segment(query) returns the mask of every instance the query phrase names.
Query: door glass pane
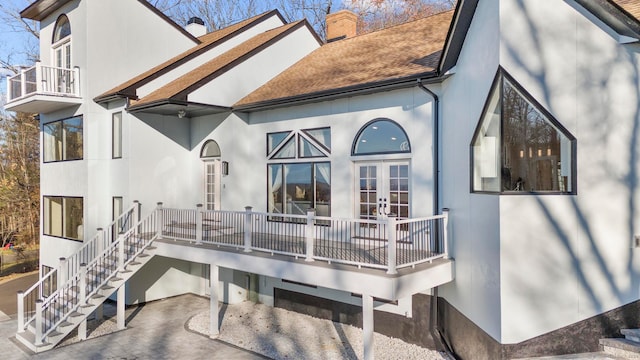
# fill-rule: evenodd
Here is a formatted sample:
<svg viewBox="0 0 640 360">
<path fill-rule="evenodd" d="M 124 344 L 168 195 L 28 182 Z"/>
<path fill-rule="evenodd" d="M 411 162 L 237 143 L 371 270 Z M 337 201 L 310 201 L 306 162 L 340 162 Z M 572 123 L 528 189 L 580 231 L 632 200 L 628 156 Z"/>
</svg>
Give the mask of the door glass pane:
<svg viewBox="0 0 640 360">
<path fill-rule="evenodd" d="M 216 210 L 218 209 L 216 201 L 217 195 L 218 197 L 217 190 L 218 183 L 217 178 L 217 166 L 219 162 L 217 161 L 209 161 L 205 162 L 205 210 Z"/>
<path fill-rule="evenodd" d="M 359 181 L 360 185 L 360 196 L 359 217 L 362 219 L 377 219 L 377 167 L 374 165 L 360 165 L 359 173 L 360 177 Z"/>
</svg>

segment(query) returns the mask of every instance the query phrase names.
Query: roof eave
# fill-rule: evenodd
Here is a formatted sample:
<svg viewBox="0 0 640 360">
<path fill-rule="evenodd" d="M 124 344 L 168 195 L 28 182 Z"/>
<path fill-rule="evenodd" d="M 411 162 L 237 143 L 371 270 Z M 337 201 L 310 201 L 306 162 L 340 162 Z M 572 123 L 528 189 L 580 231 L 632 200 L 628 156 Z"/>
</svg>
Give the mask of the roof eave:
<svg viewBox="0 0 640 360">
<path fill-rule="evenodd" d="M 441 75 L 445 73 L 456 65 L 459 56 L 474 15 L 479 0 L 459 0 L 454 13 L 447 35 L 438 67 L 438 71 Z"/>
<path fill-rule="evenodd" d="M 326 90 L 280 98 L 256 102 L 232 107 L 234 111 L 243 112 L 251 112 L 279 108 L 331 100 L 353 96 L 365 95 L 382 91 L 388 91 L 416 86 L 417 80 L 421 80 L 425 84 L 442 82 L 447 76 L 439 76 L 437 71 L 431 71 L 398 78 L 361 84 L 334 89 Z"/>
<path fill-rule="evenodd" d="M 626 11 L 614 2 L 607 0 L 575 0 L 575 2 L 599 19 L 621 36 L 638 40 L 640 40 L 640 21 Z"/>
<path fill-rule="evenodd" d="M 131 113 L 143 113 L 145 112 L 154 113 L 153 109 L 157 109 L 162 107 L 171 106 L 178 106 L 186 108 L 184 109 L 189 109 L 189 107 L 201 109 L 206 108 L 211 110 L 210 113 L 218 113 L 222 112 L 231 111 L 231 107 L 223 106 L 206 104 L 191 102 L 184 100 L 173 99 L 162 99 L 138 105 L 133 105 L 128 107 L 127 111 Z"/>
<path fill-rule="evenodd" d="M 20 12 L 21 18 L 24 18 L 37 21 L 41 21 L 64 5 L 71 0 L 39 0 L 32 3 Z"/>
</svg>

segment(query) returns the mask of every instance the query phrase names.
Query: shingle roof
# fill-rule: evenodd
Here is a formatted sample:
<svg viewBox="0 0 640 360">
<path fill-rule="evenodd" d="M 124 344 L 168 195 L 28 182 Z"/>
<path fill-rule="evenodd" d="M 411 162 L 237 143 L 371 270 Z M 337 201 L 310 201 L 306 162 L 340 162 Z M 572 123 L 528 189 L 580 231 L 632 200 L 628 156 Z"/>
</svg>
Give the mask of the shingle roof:
<svg viewBox="0 0 640 360">
<path fill-rule="evenodd" d="M 96 97 L 94 100 L 98 102 L 119 95 L 135 98 L 135 92 L 137 88 L 147 83 L 162 74 L 178 66 L 192 58 L 204 52 L 245 29 L 259 23 L 272 16 L 281 16 L 277 10 L 272 10 L 237 23 L 222 29 L 208 33 L 198 38 L 201 43 L 178 55 L 119 85 Z"/>
<path fill-rule="evenodd" d="M 612 3 L 613 2 L 623 9 L 628 13 L 633 16 L 636 20 L 640 20 L 640 0 L 612 0 Z"/>
<path fill-rule="evenodd" d="M 272 100 L 289 98 L 303 95 L 352 87 L 360 85 L 410 77 L 435 72 L 439 63 L 442 51 L 454 12 L 448 11 L 418 20 L 360 36 L 325 44 L 264 85 L 235 104 L 240 107 Z"/>
<path fill-rule="evenodd" d="M 257 35 L 175 80 L 151 93 L 139 100 L 131 102 L 130 110 L 140 108 L 170 99 L 175 100 L 186 100 L 188 94 L 197 89 L 231 68 L 248 57 L 258 52 L 281 37 L 298 28 L 307 24 L 305 20 L 282 26 Z"/>
</svg>

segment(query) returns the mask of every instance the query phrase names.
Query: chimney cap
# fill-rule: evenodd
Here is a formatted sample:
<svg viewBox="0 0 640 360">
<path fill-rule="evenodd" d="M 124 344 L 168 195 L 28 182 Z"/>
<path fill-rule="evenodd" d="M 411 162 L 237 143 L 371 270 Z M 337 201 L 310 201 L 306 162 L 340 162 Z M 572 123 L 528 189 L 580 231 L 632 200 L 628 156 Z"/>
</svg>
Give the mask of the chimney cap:
<svg viewBox="0 0 640 360">
<path fill-rule="evenodd" d="M 187 24 L 192 24 L 205 25 L 204 21 L 201 18 L 197 17 L 193 16 L 195 17 L 191 17 L 188 21 Z"/>
</svg>

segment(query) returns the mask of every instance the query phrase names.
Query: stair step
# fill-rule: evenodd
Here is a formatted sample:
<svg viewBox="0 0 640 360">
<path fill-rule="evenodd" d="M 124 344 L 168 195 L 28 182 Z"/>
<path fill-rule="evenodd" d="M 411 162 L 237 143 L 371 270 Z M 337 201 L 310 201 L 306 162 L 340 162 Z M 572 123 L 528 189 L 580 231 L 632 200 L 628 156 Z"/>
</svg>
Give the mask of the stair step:
<svg viewBox="0 0 640 360">
<path fill-rule="evenodd" d="M 69 314 L 69 318 L 81 317 L 85 315 L 79 312 L 75 311 Z"/>
<path fill-rule="evenodd" d="M 623 334 L 624 335 L 626 339 L 640 343 L 640 329 L 621 329 L 621 334 Z"/>
<path fill-rule="evenodd" d="M 624 338 L 609 338 L 605 339 L 600 339 L 599 342 L 603 348 L 605 353 L 616 356 L 622 357 L 628 359 L 640 359 L 640 343 L 635 342 Z"/>
<path fill-rule="evenodd" d="M 73 326 L 74 324 L 70 322 L 66 321 L 64 321 L 60 323 L 58 327 L 62 328 L 70 326 Z"/>
</svg>

